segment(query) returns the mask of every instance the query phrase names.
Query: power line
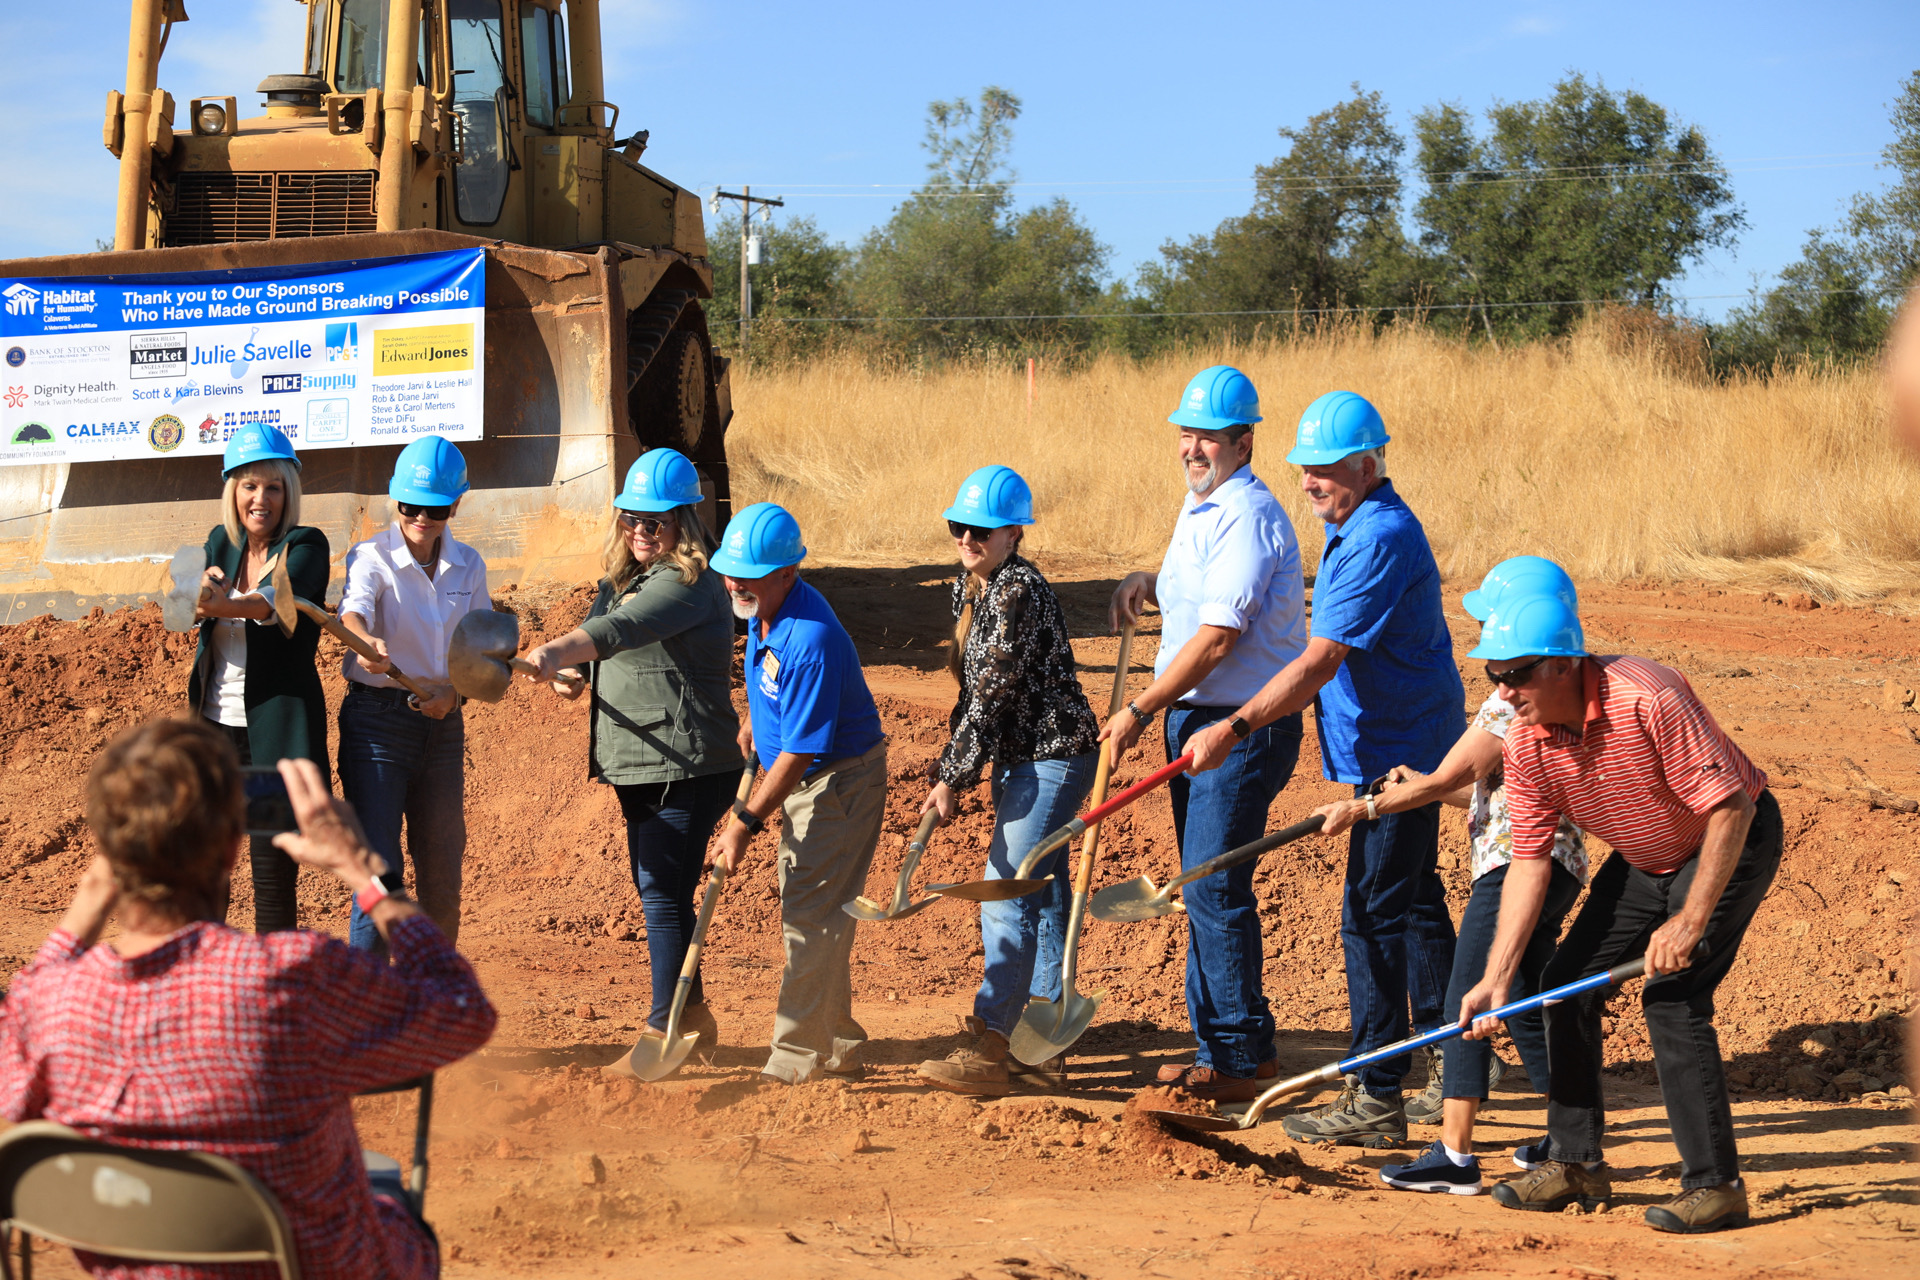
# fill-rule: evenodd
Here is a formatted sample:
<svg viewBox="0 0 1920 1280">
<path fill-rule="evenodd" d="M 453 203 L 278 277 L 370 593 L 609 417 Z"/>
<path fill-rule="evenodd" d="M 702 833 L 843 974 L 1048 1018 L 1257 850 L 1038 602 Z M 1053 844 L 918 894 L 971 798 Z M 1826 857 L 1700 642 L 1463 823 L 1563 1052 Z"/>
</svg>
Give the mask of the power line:
<svg viewBox="0 0 1920 1280">
<path fill-rule="evenodd" d="M 1466 303 L 1199 311 L 919 316 L 762 316 L 758 323 L 932 323 L 940 322 L 1152 320 L 1182 318 L 1316 316 L 1461 310 L 1593 306 L 1625 303 L 1620 297 L 1568 300 Z M 1673 302 L 1713 301 L 1752 297 L 1748 292 L 1743 294 L 1670 296 L 1661 300 Z M 1863 290 L 1840 288 L 1804 292 L 1818 295 L 1859 294 Z"/>
</svg>

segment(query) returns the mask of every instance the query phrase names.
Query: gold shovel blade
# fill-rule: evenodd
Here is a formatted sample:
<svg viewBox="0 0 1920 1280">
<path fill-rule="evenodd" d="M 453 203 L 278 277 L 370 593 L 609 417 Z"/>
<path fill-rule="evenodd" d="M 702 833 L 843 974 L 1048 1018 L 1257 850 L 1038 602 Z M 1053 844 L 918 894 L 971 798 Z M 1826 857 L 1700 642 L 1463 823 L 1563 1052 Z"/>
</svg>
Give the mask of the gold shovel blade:
<svg viewBox="0 0 1920 1280">
<path fill-rule="evenodd" d="M 1094 917 L 1109 922 L 1132 923 L 1172 914 L 1177 908 L 1169 894 L 1159 889 L 1149 877 L 1141 877 L 1104 888 L 1093 895 L 1088 908 Z"/>
<path fill-rule="evenodd" d="M 1143 1109 L 1139 1114 L 1170 1124 L 1197 1131 L 1214 1133 L 1235 1131 L 1243 1128 L 1240 1117 L 1229 1115 L 1215 1115 L 1197 1114 L 1157 1109 Z"/>
<path fill-rule="evenodd" d="M 699 1032 L 682 1033 L 675 1038 L 677 1042 L 670 1045 L 665 1034 L 649 1031 L 643 1033 L 627 1057 L 602 1070 L 611 1075 L 629 1075 L 648 1082 L 655 1082 L 665 1078 L 677 1070 L 691 1054 L 699 1038 Z"/>
<path fill-rule="evenodd" d="M 1103 990 L 1087 994 L 1065 993 L 1064 1005 L 1037 997 L 1032 998 L 1027 1009 L 1009 1037 L 1009 1050 L 1016 1059 L 1027 1065 L 1036 1066 L 1065 1052 L 1084 1034 L 1107 992 Z"/>
</svg>

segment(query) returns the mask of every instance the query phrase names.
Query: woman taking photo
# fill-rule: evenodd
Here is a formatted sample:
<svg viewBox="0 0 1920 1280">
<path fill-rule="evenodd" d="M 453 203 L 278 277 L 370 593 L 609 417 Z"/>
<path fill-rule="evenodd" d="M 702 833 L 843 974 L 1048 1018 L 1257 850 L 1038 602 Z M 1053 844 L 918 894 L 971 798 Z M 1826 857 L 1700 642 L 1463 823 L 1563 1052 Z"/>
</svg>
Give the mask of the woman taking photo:
<svg viewBox="0 0 1920 1280">
<path fill-rule="evenodd" d="M 664 1030 L 696 915 L 694 902 L 709 838 L 732 802 L 744 760 L 737 742 L 739 723 L 730 698 L 734 614 L 720 576 L 707 567 L 713 542 L 696 509 L 703 499 L 695 466 L 678 451 L 661 447 L 643 454 L 630 468 L 609 525 L 597 598 L 581 627 L 524 655 L 539 680 L 553 680 L 568 668 L 591 663 L 592 704 L 589 719 L 589 776 L 613 785 L 626 821 L 630 869 L 646 918 L 652 990 L 648 1027 Z M 702 1034 L 697 1051 L 709 1058 L 719 1033 L 696 976 L 678 1029 Z M 608 1069 L 630 1075 L 625 1059 Z"/>
<path fill-rule="evenodd" d="M 1043 575 L 1018 553 L 1025 527 L 1033 524 L 1031 492 L 1011 468 L 990 465 L 968 476 L 945 515 L 962 565 L 951 594 L 957 622 L 949 666 L 960 687 L 950 719 L 951 740 L 932 769 L 934 784 L 921 811 L 936 810 L 943 826 L 955 817 L 958 791 L 975 786 L 983 764 L 990 764 L 995 823 L 988 858 L 988 879 L 1013 878 L 1018 861 L 1042 836 L 1075 816 L 1093 783 L 1099 726 L 1077 677 L 1063 609 Z M 985 976 L 963 1028 L 970 1038 L 944 1060 L 922 1062 L 918 1075 L 937 1088 L 964 1094 L 1002 1096 L 1018 1082 L 1046 1089 L 1064 1088 L 1064 1054 L 1032 1069 L 1011 1059 L 1007 1041 L 1032 996 L 1058 1000 L 1061 960 L 1070 896 L 1062 849 L 1040 865 L 1033 874 L 1054 877 L 1045 890 L 1018 899 L 980 904 Z"/>
<path fill-rule="evenodd" d="M 283 555 L 294 592 L 314 602 L 325 597 L 330 571 L 330 543 L 319 529 L 300 525 L 300 464 L 286 436 L 273 426 L 258 423 L 241 429 L 228 443 L 223 460 L 222 524 L 212 528 L 205 542 L 207 565 L 195 615 L 201 622 L 188 694 L 190 706 L 227 736 L 244 764 L 272 765 L 284 757 L 312 760 L 327 778 L 326 707 L 315 659 L 320 630 L 315 622 L 302 616 L 290 638 L 278 629 L 268 597 L 260 594 L 277 558 Z M 297 865 L 265 837 L 252 837 L 249 844 L 257 933 L 297 928 Z"/>
</svg>

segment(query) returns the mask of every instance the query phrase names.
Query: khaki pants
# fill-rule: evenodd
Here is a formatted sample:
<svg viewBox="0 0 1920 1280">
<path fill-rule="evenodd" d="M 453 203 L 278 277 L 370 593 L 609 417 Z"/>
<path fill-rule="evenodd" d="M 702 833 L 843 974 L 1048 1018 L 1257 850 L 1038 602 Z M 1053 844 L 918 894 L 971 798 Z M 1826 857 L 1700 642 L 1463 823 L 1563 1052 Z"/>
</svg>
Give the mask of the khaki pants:
<svg viewBox="0 0 1920 1280">
<path fill-rule="evenodd" d="M 785 821 L 778 858 L 785 962 L 766 1073 L 800 1084 L 822 1072 L 855 1071 L 866 1032 L 851 1016 L 850 954 L 857 922 L 842 910 L 843 904 L 862 893 L 883 824 L 887 779 L 885 740 L 866 754 L 803 781 L 783 804 Z"/>
</svg>

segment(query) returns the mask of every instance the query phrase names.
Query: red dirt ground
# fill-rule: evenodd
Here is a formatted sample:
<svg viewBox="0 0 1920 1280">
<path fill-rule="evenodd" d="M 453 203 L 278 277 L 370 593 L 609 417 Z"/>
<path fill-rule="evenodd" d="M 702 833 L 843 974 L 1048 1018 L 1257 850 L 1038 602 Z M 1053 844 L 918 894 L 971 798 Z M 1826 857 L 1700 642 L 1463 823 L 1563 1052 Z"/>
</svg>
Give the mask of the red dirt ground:
<svg viewBox="0 0 1920 1280">
<path fill-rule="evenodd" d="M 769 855 L 730 886 L 709 938 L 706 983 L 723 1031 L 717 1059 L 657 1086 L 602 1082 L 595 1068 L 625 1052 L 644 1016 L 648 960 L 613 797 L 585 780 L 583 709 L 520 683 L 501 705 L 469 707 L 467 894 L 462 937 L 503 1017 L 492 1046 L 442 1076 L 429 1207 L 456 1277 L 626 1275 L 635 1267 L 700 1276 L 825 1275 L 870 1268 L 908 1277 L 1257 1276 L 1882 1276 L 1920 1273 L 1920 1215 L 1907 1146 L 1916 1136 L 1902 1051 L 1920 851 L 1920 722 L 1911 701 L 1920 624 L 1900 614 L 1704 589 L 1590 590 L 1583 609 L 1595 651 L 1638 653 L 1677 665 L 1772 779 L 1787 819 L 1788 855 L 1718 1002 L 1757 1225 L 1700 1239 L 1653 1235 L 1639 1214 L 1677 1191 L 1677 1170 L 1633 993 L 1616 1000 L 1608 1050 L 1617 1205 L 1605 1215 L 1517 1215 L 1488 1200 L 1391 1193 L 1373 1172 L 1395 1154 L 1295 1147 L 1269 1124 L 1239 1140 L 1179 1138 L 1127 1106 L 1159 1066 L 1191 1052 L 1181 991 L 1185 943 L 1180 919 L 1086 928 L 1081 987 L 1108 993 L 1075 1058 L 1071 1094 L 980 1103 L 915 1087 L 916 1062 L 945 1054 L 979 975 L 978 925 L 964 902 L 863 929 L 854 954 L 857 1011 L 873 1037 L 867 1081 L 756 1091 L 781 958 Z M 148 609 L 67 623 L 41 619 L 0 633 L 0 966 L 24 964 L 64 906 L 91 846 L 79 806 L 91 755 L 118 729 L 181 705 L 191 648 Z M 813 571 L 856 637 L 890 734 L 894 794 L 868 894 L 889 894 L 924 792 L 923 770 L 942 742 L 953 687 L 943 668 L 946 566 Z M 1306 1070 L 1345 1050 L 1347 1013 L 1337 929 L 1341 842 L 1309 839 L 1270 857 L 1258 874 L 1283 1070 Z M 1053 564 L 1091 697 L 1104 708 L 1117 645 L 1104 635 L 1105 566 Z M 1107 824 L 1097 882 L 1169 873 L 1175 862 L 1169 810 L 1158 794 Z M 1542 1108 L 1516 1068 L 1482 1117 L 1488 1171 L 1542 1128 Z M 977 876 L 990 820 L 974 797 L 957 825 L 936 833 L 918 878 L 929 883 Z M 529 643 L 578 621 L 587 591 L 501 591 Z M 388 1097 L 360 1105 L 367 1145 L 404 1155 L 412 1104 Z M 1271 821 L 1294 821 L 1340 789 L 1324 782 L 1310 744 Z M 312 876 L 302 879 L 302 923 L 343 933 L 345 891 Z M 1462 820 L 1448 824 L 1442 856 L 1457 911 L 1467 893 Z M 1152 733 L 1118 778 L 1137 778 L 1164 757 Z M 244 872 L 231 918 L 252 919 Z M 1451 615 L 1461 655 L 1472 624 Z M 1472 699 L 1485 681 L 1461 658 Z M 56 1250 L 44 1274 L 70 1273 Z"/>
</svg>

